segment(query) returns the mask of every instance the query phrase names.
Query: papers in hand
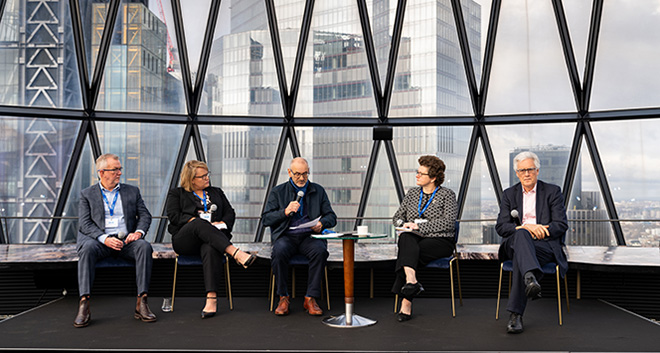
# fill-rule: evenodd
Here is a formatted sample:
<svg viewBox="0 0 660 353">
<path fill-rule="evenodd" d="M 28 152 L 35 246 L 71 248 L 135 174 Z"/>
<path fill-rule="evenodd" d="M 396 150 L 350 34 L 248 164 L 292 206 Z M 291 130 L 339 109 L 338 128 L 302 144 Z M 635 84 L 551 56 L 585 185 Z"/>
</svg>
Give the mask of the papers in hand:
<svg viewBox="0 0 660 353">
<path fill-rule="evenodd" d="M 213 225 L 218 229 L 220 230 L 227 229 L 227 225 L 225 223 L 222 223 L 218 224 Z"/>
<path fill-rule="evenodd" d="M 408 232 L 413 233 L 418 235 L 422 235 L 421 234 L 419 231 L 419 229 L 413 229 L 405 227 L 395 227 L 395 232 L 396 230 L 397 235 L 399 235 L 404 232 Z"/>
<path fill-rule="evenodd" d="M 291 227 L 288 229 L 293 230 L 307 228 L 311 228 L 317 224 L 320 220 L 321 217 L 319 215 L 319 217 L 313 220 L 299 225 L 294 227 Z"/>
</svg>

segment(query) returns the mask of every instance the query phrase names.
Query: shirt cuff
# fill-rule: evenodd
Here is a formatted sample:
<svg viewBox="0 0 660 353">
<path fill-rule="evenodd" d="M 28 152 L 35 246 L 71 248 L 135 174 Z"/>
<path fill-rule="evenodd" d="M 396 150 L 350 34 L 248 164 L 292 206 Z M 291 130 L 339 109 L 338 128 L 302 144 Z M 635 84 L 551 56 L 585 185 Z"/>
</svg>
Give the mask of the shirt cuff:
<svg viewBox="0 0 660 353">
<path fill-rule="evenodd" d="M 135 231 L 142 234 L 141 238 L 145 238 L 144 237 L 146 233 L 142 230 L 138 229 L 138 230 Z"/>
<path fill-rule="evenodd" d="M 104 234 L 102 235 L 98 237 L 97 236 L 97 240 L 103 244 L 104 244 L 106 239 L 109 235 L 110 234 Z"/>
</svg>

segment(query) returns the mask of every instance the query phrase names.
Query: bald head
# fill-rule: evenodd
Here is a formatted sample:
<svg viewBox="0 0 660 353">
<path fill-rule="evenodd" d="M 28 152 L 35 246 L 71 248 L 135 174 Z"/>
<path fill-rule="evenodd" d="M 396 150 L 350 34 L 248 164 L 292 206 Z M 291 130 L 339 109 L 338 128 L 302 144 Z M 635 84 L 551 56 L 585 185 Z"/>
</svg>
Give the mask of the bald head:
<svg viewBox="0 0 660 353">
<path fill-rule="evenodd" d="M 309 175 L 309 167 L 307 162 L 304 158 L 300 157 L 295 157 L 291 162 L 288 171 L 289 176 L 298 187 L 303 187 L 307 183 Z"/>
</svg>

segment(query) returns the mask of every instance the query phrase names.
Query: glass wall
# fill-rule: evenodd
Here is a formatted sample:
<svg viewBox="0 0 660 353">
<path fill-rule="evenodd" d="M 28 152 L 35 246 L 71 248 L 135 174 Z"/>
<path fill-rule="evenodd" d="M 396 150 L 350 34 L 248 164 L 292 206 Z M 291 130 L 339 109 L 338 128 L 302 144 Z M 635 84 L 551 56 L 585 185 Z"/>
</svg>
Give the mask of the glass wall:
<svg viewBox="0 0 660 353">
<path fill-rule="evenodd" d="M 592 1 L 562 1 L 564 16 L 556 16 L 551 1 L 417 0 L 406 2 L 406 12 L 397 11 L 398 0 L 367 0 L 364 9 L 352 1 L 318 2 L 310 9 L 303 0 L 274 0 L 274 12 L 268 12 L 263 0 L 191 1 L 120 1 L 80 0 L 80 23 L 73 23 L 68 0 L 43 1 L 9 0 L 0 19 L 0 154 L 0 219 L 5 243 L 75 242 L 77 207 L 80 190 L 98 181 L 93 162 L 100 153 L 118 153 L 125 170 L 122 181 L 138 186 L 155 219 L 148 234 L 149 241 L 170 241 L 162 218 L 167 190 L 178 185 L 178 164 L 194 158 L 208 161 L 214 185 L 223 188 L 237 213 L 235 242 L 269 241 L 269 231 L 261 228 L 260 215 L 270 187 L 285 181 L 290 158 L 299 155 L 310 160 L 311 180 L 324 186 L 340 220 L 336 230 L 352 230 L 358 217 L 374 231 L 392 234 L 390 217 L 400 204 L 398 189 L 405 192 L 414 185 L 418 157 L 427 153 L 439 156 L 447 165 L 445 186 L 453 190 L 461 202 L 461 244 L 497 244 L 494 223 L 502 190 L 516 183 L 511 157 L 522 150 L 534 150 L 542 160 L 540 179 L 563 186 L 570 225 L 565 242 L 569 245 L 601 245 L 656 246 L 660 244 L 656 145 L 660 139 L 660 100 L 656 93 L 655 30 L 659 23 L 656 1 L 606 1 L 597 21 L 592 21 Z M 374 140 L 374 126 L 393 129 L 392 141 Z M 499 14 L 497 26 L 490 22 L 492 13 Z M 217 5 L 218 16 L 208 16 Z M 460 2 L 459 13 L 451 7 Z"/>
</svg>

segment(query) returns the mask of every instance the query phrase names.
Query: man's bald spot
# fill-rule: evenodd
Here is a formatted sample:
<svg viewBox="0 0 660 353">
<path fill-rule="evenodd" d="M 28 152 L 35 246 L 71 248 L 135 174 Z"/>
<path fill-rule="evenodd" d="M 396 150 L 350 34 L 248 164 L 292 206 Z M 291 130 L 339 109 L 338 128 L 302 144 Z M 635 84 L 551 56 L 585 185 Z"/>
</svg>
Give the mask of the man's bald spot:
<svg viewBox="0 0 660 353">
<path fill-rule="evenodd" d="M 309 168 L 308 163 L 304 158 L 300 157 L 295 157 L 297 158 L 292 159 L 289 169 L 290 169 L 295 165 L 293 164 L 297 165 L 297 166 L 308 170 Z"/>
</svg>

